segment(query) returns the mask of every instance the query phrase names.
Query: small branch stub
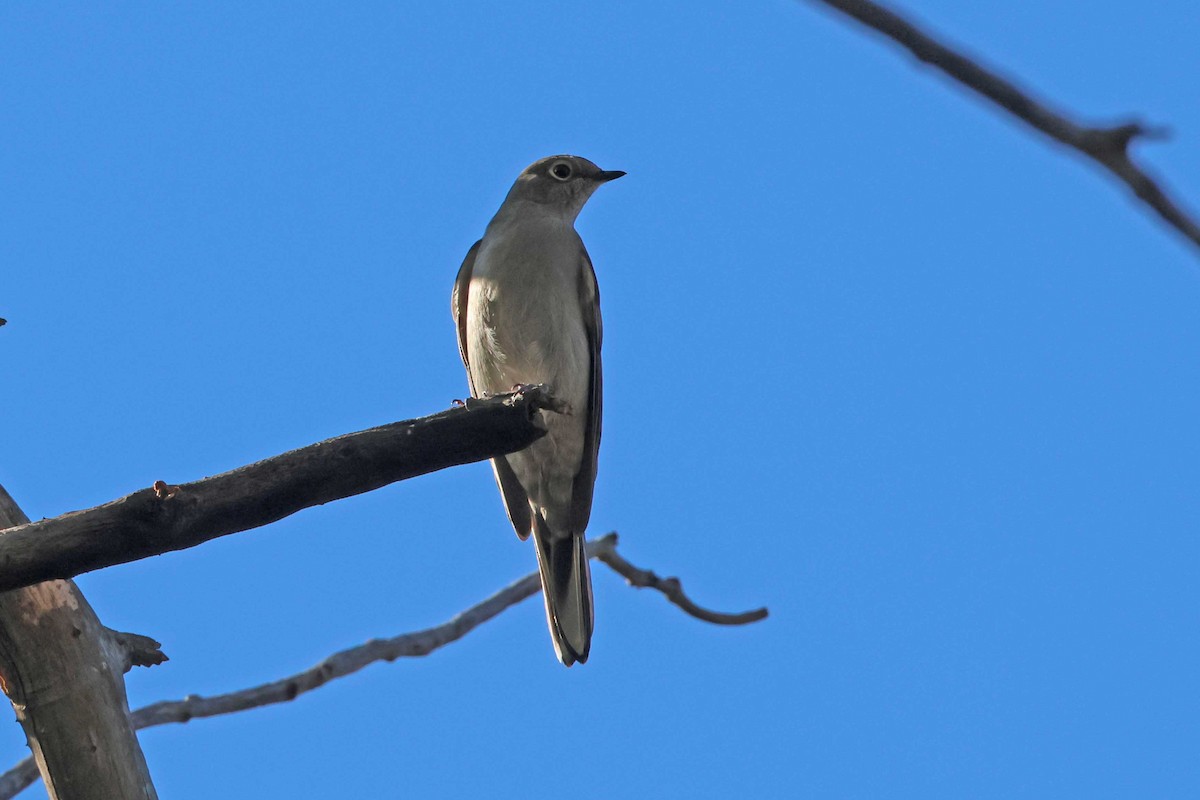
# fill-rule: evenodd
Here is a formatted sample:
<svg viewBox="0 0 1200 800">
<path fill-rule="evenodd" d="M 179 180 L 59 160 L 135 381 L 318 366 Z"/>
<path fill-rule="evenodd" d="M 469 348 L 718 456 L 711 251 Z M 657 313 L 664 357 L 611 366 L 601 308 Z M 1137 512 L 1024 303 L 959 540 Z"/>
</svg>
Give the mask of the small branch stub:
<svg viewBox="0 0 1200 800">
<path fill-rule="evenodd" d="M 180 486 L 170 485 L 161 480 L 156 480 L 152 487 L 156 495 L 160 499 L 165 499 L 173 497 L 177 494 Z"/>
</svg>

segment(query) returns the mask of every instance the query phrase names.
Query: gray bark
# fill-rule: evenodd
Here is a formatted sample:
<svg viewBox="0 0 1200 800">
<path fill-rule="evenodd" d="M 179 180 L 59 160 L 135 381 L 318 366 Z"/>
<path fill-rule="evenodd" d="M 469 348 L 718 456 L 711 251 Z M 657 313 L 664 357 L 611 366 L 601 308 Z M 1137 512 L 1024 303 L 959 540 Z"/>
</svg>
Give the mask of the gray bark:
<svg viewBox="0 0 1200 800">
<path fill-rule="evenodd" d="M 53 580 L 0 594 L 0 684 L 13 705 L 51 800 L 151 800 L 157 797 L 129 715 L 123 677 L 125 653 L 97 617 L 73 581 Z M 27 523 L 28 518 L 0 486 L 0 529 Z"/>
</svg>

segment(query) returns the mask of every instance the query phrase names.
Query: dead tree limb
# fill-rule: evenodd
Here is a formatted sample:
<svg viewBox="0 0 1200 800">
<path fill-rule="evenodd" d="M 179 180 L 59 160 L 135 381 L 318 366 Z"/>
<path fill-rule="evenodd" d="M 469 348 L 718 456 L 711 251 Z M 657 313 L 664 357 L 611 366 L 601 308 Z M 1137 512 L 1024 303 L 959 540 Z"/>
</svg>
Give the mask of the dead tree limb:
<svg viewBox="0 0 1200 800">
<path fill-rule="evenodd" d="M 690 615 L 705 622 L 721 625 L 744 625 L 764 619 L 769 615 L 765 607 L 734 614 L 711 611 L 696 604 L 683 592 L 680 580 L 674 577 L 662 578 L 652 571 L 638 568 L 620 556 L 614 546 L 598 550 L 591 555 L 597 558 L 625 578 L 629 585 L 636 588 L 652 588 L 662 593 L 672 603 Z"/>
<path fill-rule="evenodd" d="M 1146 205 L 1194 246 L 1200 249 L 1200 226 L 1159 183 L 1133 161 L 1128 153 L 1131 142 L 1138 137 L 1162 136 L 1162 132 L 1135 120 L 1108 126 L 1089 126 L 1080 124 L 1053 110 L 1013 83 L 968 57 L 941 43 L 898 14 L 870 0 L 809 0 L 832 8 L 891 39 L 908 50 L 918 59 L 935 67 L 957 82 L 989 100 L 1044 134 L 1092 159 L 1118 178 Z"/>
<path fill-rule="evenodd" d="M 422 474 L 523 449 L 544 434 L 535 412 L 558 407 L 546 391 L 534 386 L 522 392 L 469 401 L 468 406 L 329 439 L 222 474 L 177 486 L 157 481 L 154 486 L 97 507 L 0 531 L 0 592 L 55 578 L 70 578 L 89 571 L 198 545 L 215 538 L 265 525 L 309 507 L 355 495 Z"/>
<path fill-rule="evenodd" d="M 55 580 L 0 594 L 0 684 L 13 705 L 33 755 L 26 761 L 25 773 L 34 777 L 41 773 L 51 800 L 108 800 L 115 798 L 150 800 L 157 797 L 129 715 L 123 679 L 127 642 L 121 643 L 102 625 L 74 582 Z M 0 486 L 0 529 L 29 521 L 5 490 Z"/>
<path fill-rule="evenodd" d="M 537 573 L 531 573 L 439 626 L 386 639 L 376 639 L 331 655 L 311 668 L 276 681 L 212 697 L 190 695 L 180 700 L 158 702 L 139 709 L 132 714 L 134 725 L 139 729 L 172 723 L 186 723 L 194 719 L 227 714 L 290 701 L 331 681 L 354 673 L 373 663 L 426 655 L 465 636 L 470 631 L 538 592 L 540 585 Z M 634 566 L 616 553 L 617 534 L 611 533 L 588 543 L 589 554 L 608 565 L 628 579 L 631 585 L 655 588 L 686 612 L 698 618 L 723 624 L 744 624 L 767 617 L 766 608 L 740 614 L 725 614 L 701 609 L 683 595 L 676 578 L 645 580 L 655 573 Z M 0 776 L 0 800 L 9 800 L 37 779 L 38 773 L 32 759 L 27 759 Z"/>
</svg>

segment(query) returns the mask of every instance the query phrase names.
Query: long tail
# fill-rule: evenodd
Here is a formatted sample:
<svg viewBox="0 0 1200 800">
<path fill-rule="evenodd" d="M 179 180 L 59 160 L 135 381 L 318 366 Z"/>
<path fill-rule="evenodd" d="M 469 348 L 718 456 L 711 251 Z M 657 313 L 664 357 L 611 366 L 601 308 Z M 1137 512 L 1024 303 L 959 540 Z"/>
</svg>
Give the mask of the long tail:
<svg viewBox="0 0 1200 800">
<path fill-rule="evenodd" d="M 566 666 L 587 661 L 594 624 L 590 570 L 583 533 L 558 537 L 551 531 L 540 513 L 534 511 L 532 524 L 549 628 L 558 658 Z"/>
</svg>

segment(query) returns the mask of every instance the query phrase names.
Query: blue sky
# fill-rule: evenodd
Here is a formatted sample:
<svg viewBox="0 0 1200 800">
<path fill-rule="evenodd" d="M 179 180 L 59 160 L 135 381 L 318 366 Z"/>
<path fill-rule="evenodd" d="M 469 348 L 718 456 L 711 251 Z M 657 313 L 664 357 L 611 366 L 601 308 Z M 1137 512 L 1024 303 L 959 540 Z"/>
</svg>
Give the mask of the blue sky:
<svg viewBox="0 0 1200 800">
<path fill-rule="evenodd" d="M 521 168 L 542 155 L 572 151 L 630 176 L 599 191 L 578 221 L 599 273 L 605 320 L 605 435 L 591 533 L 620 530 L 626 558 L 683 580 L 698 602 L 731 611 L 768 604 L 770 620 L 741 630 L 707 626 L 596 568 L 597 630 L 590 663 L 567 671 L 555 662 L 539 603 L 531 600 L 432 657 L 375 666 L 287 705 L 143 732 L 142 742 L 163 798 L 368 796 L 959 797 L 1195 797 L 1200 790 L 1197 626 L 1200 258 L 1104 176 L 813 4 L 749 3 L 188 4 L 6 5 L 0 12 L 0 176 L 0 363 L 9 380 L 0 405 L 0 480 L 33 519 L 91 506 L 162 480 L 185 482 L 340 433 L 441 410 L 466 391 L 447 305 L 454 273 Z M 193 549 L 81 577 L 80 585 L 107 625 L 161 638 L 171 662 L 127 676 L 131 703 L 221 692 L 302 670 L 336 649 L 440 622 L 535 567 L 532 549 L 513 537 L 485 464 L 419 478 Z M 961 4 L 937 0 L 903 8 L 1082 118 L 1106 122 L 1136 112 L 1173 130 L 1171 141 L 1138 146 L 1148 165 L 1200 209 L 1197 19 L 1192 2 Z M 16 724 L 0 727 L 0 761 L 26 754 Z"/>
</svg>

